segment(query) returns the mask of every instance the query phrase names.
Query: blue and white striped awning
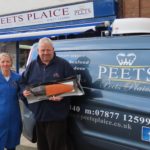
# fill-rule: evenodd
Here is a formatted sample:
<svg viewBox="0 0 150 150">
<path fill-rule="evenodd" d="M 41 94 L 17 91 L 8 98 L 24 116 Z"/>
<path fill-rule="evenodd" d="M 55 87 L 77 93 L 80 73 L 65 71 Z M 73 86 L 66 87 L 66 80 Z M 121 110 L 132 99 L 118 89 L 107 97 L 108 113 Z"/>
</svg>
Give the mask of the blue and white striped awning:
<svg viewBox="0 0 150 150">
<path fill-rule="evenodd" d="M 109 17 L 96 19 L 91 21 L 91 20 L 88 21 L 83 23 L 83 21 L 73 22 L 73 21 L 69 24 L 66 23 L 65 25 L 64 22 L 62 26 L 58 26 L 58 24 L 55 24 L 55 26 L 47 27 L 49 26 L 35 26 L 35 28 L 32 26 L 27 28 L 23 28 L 9 29 L 8 31 L 6 28 L 4 32 L 4 30 L 0 30 L 0 42 L 4 42 L 17 41 L 27 40 L 38 39 L 42 37 L 46 37 L 57 36 L 62 35 L 75 34 L 81 33 L 91 29 L 94 30 L 96 26 L 100 26 L 104 24 L 106 20 L 111 22 L 116 18 L 113 16 Z"/>
<path fill-rule="evenodd" d="M 50 37 L 51 36 L 65 35 L 73 33 L 76 34 L 83 32 L 84 32 L 91 29 L 94 30 L 95 30 L 95 26 L 93 25 L 89 26 L 83 26 L 79 27 L 67 28 L 60 28 L 45 30 L 36 31 L 24 32 L 15 33 L 5 34 L 0 35 L 0 41 L 3 42 L 22 40 L 31 39 L 35 39 L 46 36 Z"/>
</svg>

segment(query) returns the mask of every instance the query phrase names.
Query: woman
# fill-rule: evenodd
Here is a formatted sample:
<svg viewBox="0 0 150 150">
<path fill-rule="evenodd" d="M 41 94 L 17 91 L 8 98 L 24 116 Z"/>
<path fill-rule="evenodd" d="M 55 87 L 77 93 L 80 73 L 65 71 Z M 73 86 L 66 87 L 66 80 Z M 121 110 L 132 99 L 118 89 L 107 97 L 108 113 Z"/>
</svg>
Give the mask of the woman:
<svg viewBox="0 0 150 150">
<path fill-rule="evenodd" d="M 18 94 L 19 90 L 18 81 L 20 77 L 18 74 L 11 70 L 12 63 L 12 59 L 10 55 L 7 53 L 1 53 L 0 56 L 0 150 L 4 150 L 4 148 L 7 148 L 7 150 L 15 150 L 15 147 L 20 143 L 20 139 L 22 128 L 21 117 L 18 99 Z"/>
</svg>

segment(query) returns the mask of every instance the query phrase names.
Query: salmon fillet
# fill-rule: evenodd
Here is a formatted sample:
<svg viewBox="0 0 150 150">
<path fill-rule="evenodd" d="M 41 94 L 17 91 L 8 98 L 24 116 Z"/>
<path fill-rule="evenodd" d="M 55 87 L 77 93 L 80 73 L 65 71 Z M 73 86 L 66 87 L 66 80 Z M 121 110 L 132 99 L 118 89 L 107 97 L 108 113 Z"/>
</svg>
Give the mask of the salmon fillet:
<svg viewBox="0 0 150 150">
<path fill-rule="evenodd" d="M 73 86 L 74 85 L 62 84 L 54 84 L 50 85 L 46 85 L 45 88 L 46 94 L 47 96 L 51 96 L 65 93 L 70 92 L 74 89 Z"/>
</svg>

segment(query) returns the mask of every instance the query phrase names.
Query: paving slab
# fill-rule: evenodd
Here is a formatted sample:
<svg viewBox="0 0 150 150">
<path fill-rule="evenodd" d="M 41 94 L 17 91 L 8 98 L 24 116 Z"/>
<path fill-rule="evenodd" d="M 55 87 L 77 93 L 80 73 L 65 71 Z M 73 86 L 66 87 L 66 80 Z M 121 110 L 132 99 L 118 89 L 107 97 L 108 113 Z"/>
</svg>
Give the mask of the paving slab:
<svg viewBox="0 0 150 150">
<path fill-rule="evenodd" d="M 37 146 L 36 143 L 32 143 L 29 141 L 22 135 L 21 138 L 21 142 L 19 146 L 17 146 L 16 150 L 37 150 Z"/>
</svg>

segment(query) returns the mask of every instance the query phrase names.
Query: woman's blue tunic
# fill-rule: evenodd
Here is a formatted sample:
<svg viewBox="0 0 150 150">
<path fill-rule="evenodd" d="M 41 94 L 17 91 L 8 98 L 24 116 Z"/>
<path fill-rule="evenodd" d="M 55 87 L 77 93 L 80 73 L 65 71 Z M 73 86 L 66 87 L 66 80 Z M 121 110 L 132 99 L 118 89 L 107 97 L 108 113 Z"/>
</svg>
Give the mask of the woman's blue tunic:
<svg viewBox="0 0 150 150">
<path fill-rule="evenodd" d="M 14 72 L 12 70 L 11 72 L 10 79 L 7 81 L 2 74 L 0 70 L 0 150 L 3 150 L 5 146 L 7 148 L 12 148 L 19 144 L 20 143 L 20 139 L 22 128 L 21 117 L 19 104 L 18 97 L 19 85 L 18 87 L 17 81 L 19 80 L 20 76 Z"/>
</svg>

